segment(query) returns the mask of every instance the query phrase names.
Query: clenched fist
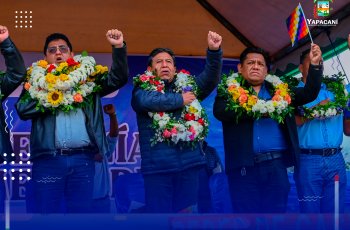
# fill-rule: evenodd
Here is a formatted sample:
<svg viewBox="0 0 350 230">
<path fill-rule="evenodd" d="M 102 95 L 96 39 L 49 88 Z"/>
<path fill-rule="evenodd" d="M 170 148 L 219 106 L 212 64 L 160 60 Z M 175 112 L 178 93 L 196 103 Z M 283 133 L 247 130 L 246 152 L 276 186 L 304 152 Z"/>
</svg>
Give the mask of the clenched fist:
<svg viewBox="0 0 350 230">
<path fill-rule="evenodd" d="M 183 104 L 186 105 L 187 105 L 193 102 L 196 98 L 193 92 L 186 92 L 188 93 L 184 93 L 182 94 L 183 100 Z"/>
<path fill-rule="evenodd" d="M 7 27 L 0 25 L 0 43 L 1 43 L 9 37 L 9 33 Z"/>
<path fill-rule="evenodd" d="M 312 43 L 311 45 L 310 56 L 311 64 L 316 65 L 320 65 L 320 63 L 322 60 L 322 53 L 320 47 L 317 45 Z"/>
<path fill-rule="evenodd" d="M 110 116 L 112 115 L 116 115 L 114 114 L 116 113 L 115 108 L 113 104 L 108 104 L 104 106 L 103 105 L 104 112 Z"/>
<path fill-rule="evenodd" d="M 210 50 L 218 50 L 220 46 L 222 41 L 222 37 L 218 34 L 214 32 L 210 31 L 209 30 L 208 37 L 208 45 Z"/>
<path fill-rule="evenodd" d="M 113 30 L 109 30 L 106 35 L 107 40 L 111 43 L 110 44 L 116 48 L 124 47 L 123 46 L 123 36 L 122 32 L 116 29 L 111 29 Z"/>
</svg>

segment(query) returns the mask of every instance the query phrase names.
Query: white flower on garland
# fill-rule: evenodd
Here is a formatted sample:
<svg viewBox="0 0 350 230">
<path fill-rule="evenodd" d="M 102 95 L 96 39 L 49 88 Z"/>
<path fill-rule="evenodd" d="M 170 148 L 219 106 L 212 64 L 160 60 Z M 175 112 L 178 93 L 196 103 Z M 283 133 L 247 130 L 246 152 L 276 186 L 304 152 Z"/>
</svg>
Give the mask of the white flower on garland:
<svg viewBox="0 0 350 230">
<path fill-rule="evenodd" d="M 162 142 L 167 141 L 170 145 L 170 141 L 176 144 L 180 143 L 189 146 L 196 146 L 193 141 L 203 141 L 207 135 L 209 122 L 199 101 L 196 99 L 190 104 L 183 107 L 180 119 L 176 119 L 172 114 L 172 118 L 168 112 L 148 112 L 149 117 L 153 119 L 153 123 L 152 128 L 155 129 L 155 136 L 151 138 L 152 146 L 158 142 Z M 193 76 L 190 75 L 188 71 L 181 70 L 174 77 L 174 86 L 173 92 L 179 93 L 181 94 L 185 92 L 193 92 L 198 98 L 198 87 Z M 164 94 L 164 88 L 165 86 L 163 81 L 152 73 L 146 70 L 145 74 L 136 76 L 133 80 L 134 84 L 144 90 L 151 91 L 157 91 Z"/>
<path fill-rule="evenodd" d="M 282 84 L 283 84 L 283 81 L 278 77 L 277 76 L 268 74 L 265 79 L 267 81 L 271 83 L 275 86 Z"/>
</svg>

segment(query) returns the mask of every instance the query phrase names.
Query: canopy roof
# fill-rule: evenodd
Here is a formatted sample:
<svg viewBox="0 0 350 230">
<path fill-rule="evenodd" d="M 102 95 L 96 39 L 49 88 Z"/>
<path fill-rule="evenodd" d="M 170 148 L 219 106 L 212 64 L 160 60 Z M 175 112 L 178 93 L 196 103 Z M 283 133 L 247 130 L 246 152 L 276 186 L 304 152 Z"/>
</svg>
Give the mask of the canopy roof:
<svg viewBox="0 0 350 230">
<path fill-rule="evenodd" d="M 179 0 L 175 1 L 163 0 L 105 0 L 101 1 L 91 0 L 72 0 L 50 1 L 38 0 L 34 1 L 0 1 L 0 24 L 5 25 L 9 28 L 11 38 L 21 51 L 42 52 L 46 37 L 52 33 L 57 32 L 66 34 L 72 43 L 74 51 L 79 52 L 85 50 L 98 53 L 111 52 L 110 46 L 105 39 L 106 30 L 114 28 L 121 30 L 128 45 L 128 54 L 149 54 L 155 47 L 170 47 L 177 55 L 194 56 L 204 56 L 207 45 L 207 34 L 209 30 L 219 33 L 223 38 L 224 57 L 238 58 L 241 52 L 248 46 L 258 46 L 264 48 L 271 58 L 274 68 L 294 62 L 285 57 L 297 50 L 299 55 L 300 47 L 310 43 L 308 36 L 301 40 L 292 48 L 286 24 L 286 19 L 298 5 L 299 1 L 261 0 L 230 1 L 224 0 Z M 330 19 L 338 19 L 339 25 L 332 27 L 322 27 L 310 28 L 316 43 L 319 35 L 326 29 L 331 29 L 331 37 L 335 39 L 339 37 L 346 38 L 350 31 L 350 24 L 347 17 L 350 13 L 350 2 L 342 0 L 333 0 L 330 4 L 331 10 Z M 312 0 L 300 0 L 307 19 L 314 19 L 314 11 L 316 3 Z M 319 45 L 324 46 L 329 45 L 329 40 L 321 39 Z M 28 16 L 28 21 L 23 17 Z M 343 46 L 343 40 L 339 44 Z"/>
</svg>

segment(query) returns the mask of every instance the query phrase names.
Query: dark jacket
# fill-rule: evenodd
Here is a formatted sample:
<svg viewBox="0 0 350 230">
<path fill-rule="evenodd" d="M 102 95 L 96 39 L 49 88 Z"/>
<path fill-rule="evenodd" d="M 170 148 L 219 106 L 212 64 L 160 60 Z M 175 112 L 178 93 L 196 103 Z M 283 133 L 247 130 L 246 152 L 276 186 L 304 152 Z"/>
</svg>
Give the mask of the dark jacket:
<svg viewBox="0 0 350 230">
<path fill-rule="evenodd" d="M 4 94 L 0 101 L 4 102 L 7 98 L 23 81 L 26 75 L 26 70 L 25 65 L 23 59 L 16 46 L 12 42 L 10 38 L 8 38 L 1 43 L 0 42 L 1 53 L 4 57 L 7 69 L 5 74 L 1 75 L 0 79 L 1 85 L 1 94 Z M 10 156 L 13 152 L 10 140 L 10 133 L 5 122 L 4 110 L 1 102 L 0 111 L 0 156 L 0 163 L 4 162 L 4 158 L 7 162 L 14 160 L 15 158 Z M 6 153 L 7 157 L 4 157 L 4 153 Z M 9 111 L 7 111 L 7 115 L 9 116 Z"/>
<path fill-rule="evenodd" d="M 127 59 L 126 44 L 121 48 L 113 48 L 113 52 L 112 56 L 113 60 L 112 66 L 108 78 L 100 83 L 103 90 L 101 94 L 95 93 L 93 96 L 93 107 L 87 106 L 83 108 L 85 114 L 87 119 L 86 128 L 90 138 L 94 145 L 94 150 L 104 156 L 109 151 L 104 122 L 103 112 L 100 98 L 113 92 L 119 89 L 127 83 L 129 73 Z M 15 105 L 20 118 L 25 121 L 31 119 L 32 123 L 30 142 L 31 155 L 30 158 L 32 159 L 43 154 L 56 154 L 55 141 L 55 136 L 56 116 L 46 107 L 44 113 L 40 110 L 36 110 L 36 101 L 32 99 L 28 102 L 22 102 L 20 98 Z M 24 88 L 20 97 L 24 96 L 25 90 Z"/>
<path fill-rule="evenodd" d="M 225 157 L 225 167 L 226 171 L 245 166 L 254 166 L 253 135 L 254 120 L 252 116 L 247 115 L 247 113 L 243 113 L 238 119 L 238 125 L 236 122 L 237 113 L 233 110 L 225 111 L 228 103 L 222 98 L 217 96 L 215 100 L 213 113 L 216 118 L 222 122 L 224 139 Z M 290 105 L 295 108 L 308 103 L 316 99 L 321 88 L 322 74 L 322 66 L 316 66 L 310 65 L 309 73 L 305 87 L 301 88 L 292 87 L 290 88 L 293 92 L 294 96 Z M 283 153 L 283 161 L 286 167 L 295 166 L 299 169 L 300 163 L 300 153 L 297 129 L 294 113 L 292 116 L 286 116 L 282 129 L 288 145 L 288 149 Z M 265 80 L 265 86 L 268 92 L 273 96 L 273 85 Z M 250 85 L 246 85 L 247 89 Z M 320 68 L 317 71 L 316 68 Z"/>
<path fill-rule="evenodd" d="M 134 110 L 137 114 L 137 119 L 139 134 L 139 141 L 141 152 L 141 170 L 143 175 L 158 173 L 177 172 L 199 165 L 205 164 L 205 159 L 201 145 L 198 141 L 197 147 L 192 150 L 191 148 L 181 148 L 177 145 L 171 148 L 167 143 L 163 142 L 157 144 L 151 148 L 150 139 L 155 135 L 155 131 L 148 126 L 154 121 L 148 114 L 148 112 L 155 111 L 165 111 L 173 114 L 179 120 L 183 106 L 183 98 L 181 94 L 173 92 L 175 79 L 170 83 L 165 80 L 165 93 L 145 91 L 136 86 L 133 91 L 131 104 Z M 198 99 L 203 100 L 215 89 L 219 82 L 222 65 L 222 49 L 217 52 L 207 51 L 207 57 L 205 69 L 195 80 L 202 93 Z"/>
</svg>

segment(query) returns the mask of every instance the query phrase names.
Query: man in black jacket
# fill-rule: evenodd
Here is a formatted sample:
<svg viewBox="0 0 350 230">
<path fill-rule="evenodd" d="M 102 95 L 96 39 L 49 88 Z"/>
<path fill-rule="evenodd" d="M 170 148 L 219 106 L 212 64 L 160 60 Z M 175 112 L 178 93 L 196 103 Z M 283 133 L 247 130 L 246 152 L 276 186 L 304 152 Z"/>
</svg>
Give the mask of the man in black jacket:
<svg viewBox="0 0 350 230">
<path fill-rule="evenodd" d="M 56 117 L 47 107 L 43 113 L 41 110 L 36 110 L 36 100 L 23 101 L 20 99 L 15 105 L 19 115 L 22 120 L 32 120 L 32 126 L 30 143 L 31 153 L 31 159 L 33 162 L 33 174 L 35 201 L 37 209 L 36 211 L 42 213 L 59 212 L 62 195 L 64 192 L 66 199 L 67 212 L 81 213 L 90 212 L 93 192 L 94 165 L 94 154 L 100 153 L 104 157 L 109 150 L 106 135 L 102 108 L 100 98 L 117 90 L 126 84 L 128 77 L 128 69 L 126 48 L 121 31 L 115 30 L 109 30 L 106 35 L 107 39 L 112 46 L 113 53 L 112 55 L 113 61 L 110 73 L 106 80 L 101 81 L 102 93 L 93 93 L 93 106 L 86 106 L 82 109 L 77 109 L 77 113 L 71 112 L 69 116 L 62 111 Z M 71 44 L 66 36 L 62 34 L 52 34 L 46 40 L 44 48 L 45 60 L 52 65 L 54 63 L 59 64 L 74 56 Z M 21 97 L 25 94 L 23 90 Z"/>
<path fill-rule="evenodd" d="M 226 110 L 227 105 L 227 101 L 220 97 L 216 97 L 214 108 L 214 116 L 222 122 L 224 138 L 225 156 L 225 166 L 229 182 L 232 205 L 234 212 L 247 213 L 282 213 L 286 211 L 287 200 L 290 187 L 286 168 L 292 166 L 299 168 L 299 147 L 297 129 L 294 115 L 285 117 L 283 123 L 279 123 L 271 118 L 267 115 L 261 119 L 257 120 L 245 113 L 238 117 L 238 123 L 236 120 L 238 113 L 233 110 Z M 251 85 L 259 97 L 270 101 L 274 93 L 273 84 L 264 80 L 267 73 L 267 56 L 265 51 L 260 48 L 253 47 L 247 49 L 241 54 L 238 70 L 246 81 L 244 86 L 248 89 Z M 322 57 L 321 49 L 316 45 L 312 43 L 310 55 L 311 62 L 309 70 L 309 77 L 304 88 L 290 88 L 294 94 L 290 106 L 295 107 L 302 105 L 315 100 L 320 90 L 322 75 L 322 65 L 319 65 Z"/>
<path fill-rule="evenodd" d="M 0 94 L 1 102 L 4 102 L 7 98 L 22 82 L 26 75 L 26 70 L 24 62 L 22 57 L 17 48 L 11 40 L 9 36 L 9 30 L 4 26 L 0 25 L 0 45 L 1 53 L 4 57 L 7 69 L 6 72 L 0 73 Z M 0 163 L 7 162 L 14 160 L 14 158 L 10 156 L 13 152 L 10 140 L 9 130 L 5 122 L 5 117 L 3 107 L 1 103 L 0 110 L 0 156 Z"/>
</svg>

